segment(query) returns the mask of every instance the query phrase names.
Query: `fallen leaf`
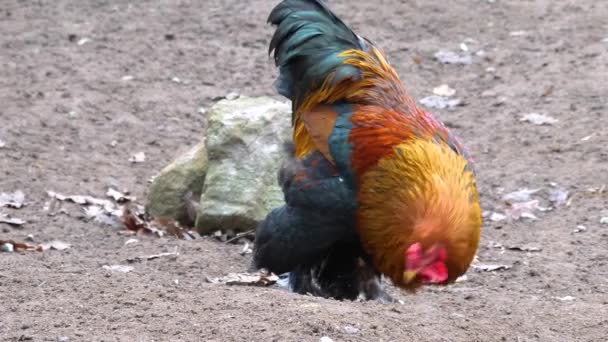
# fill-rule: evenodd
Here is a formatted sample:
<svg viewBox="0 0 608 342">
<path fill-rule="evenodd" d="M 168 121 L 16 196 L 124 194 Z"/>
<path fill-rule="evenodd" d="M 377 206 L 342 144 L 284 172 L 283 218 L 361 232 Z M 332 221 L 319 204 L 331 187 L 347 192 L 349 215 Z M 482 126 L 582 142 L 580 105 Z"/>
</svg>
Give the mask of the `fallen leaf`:
<svg viewBox="0 0 608 342">
<path fill-rule="evenodd" d="M 106 196 L 113 198 L 117 203 L 134 202 L 136 198 L 132 196 L 128 196 L 128 192 L 120 192 L 110 187 L 106 192 Z"/>
<path fill-rule="evenodd" d="M 578 225 L 576 229 L 573 230 L 574 234 L 575 233 L 583 232 L 587 230 L 586 226 L 582 225 Z"/>
<path fill-rule="evenodd" d="M 491 264 L 480 264 L 476 265 L 471 266 L 477 270 L 487 272 L 492 272 L 496 271 L 507 270 L 511 268 L 511 267 L 507 265 Z"/>
<path fill-rule="evenodd" d="M 102 265 L 103 269 L 108 270 L 112 272 L 126 273 L 131 272 L 134 268 L 133 266 L 123 265 Z"/>
<path fill-rule="evenodd" d="M 510 36 L 515 37 L 519 36 L 523 36 L 527 35 L 527 32 L 525 31 L 522 30 L 518 31 L 513 31 L 509 33 Z"/>
<path fill-rule="evenodd" d="M 536 125 L 552 125 L 558 122 L 558 120 L 552 117 L 543 114 L 535 113 L 527 113 L 529 114 L 525 114 L 520 118 L 520 122 L 521 121 L 529 122 Z"/>
<path fill-rule="evenodd" d="M 0 138 L 0 149 L 6 147 L 6 143 L 2 140 Z"/>
<path fill-rule="evenodd" d="M 541 190 L 539 189 L 534 189 L 522 188 L 522 189 L 512 192 L 506 194 L 502 196 L 503 201 L 507 202 L 508 203 L 521 202 L 528 201 L 531 199 L 531 195 L 536 193 Z"/>
<path fill-rule="evenodd" d="M 19 226 L 25 224 L 26 222 L 27 221 L 17 218 L 13 218 L 7 215 L 3 214 L 0 213 L 0 223 L 3 223 L 15 226 Z"/>
<path fill-rule="evenodd" d="M 499 222 L 504 220 L 507 219 L 507 216 L 503 214 L 496 212 L 492 212 L 489 218 L 491 221 L 495 222 Z"/>
<path fill-rule="evenodd" d="M 227 234 L 221 235 L 224 234 L 220 231 L 216 231 L 216 235 L 219 232 L 218 238 L 219 236 L 222 240 L 224 236 L 227 238 L 222 241 L 226 243 L 231 243 L 241 239 L 248 238 L 252 241 L 254 240 L 255 234 L 255 229 L 252 229 L 247 231 L 238 233 L 236 234 L 232 237 L 228 239 L 227 236 L 231 234 Z"/>
<path fill-rule="evenodd" d="M 86 218 L 94 221 L 95 222 L 99 223 L 113 227 L 120 227 L 121 223 L 118 215 L 114 215 L 114 211 L 110 212 L 106 211 L 103 207 L 96 205 L 92 205 L 87 207 L 83 208 Z"/>
<path fill-rule="evenodd" d="M 465 275 L 463 275 L 459 277 L 454 281 L 457 283 L 459 283 L 468 281 L 468 277 L 465 273 Z"/>
<path fill-rule="evenodd" d="M 453 108 L 461 104 L 461 99 L 449 99 L 451 98 L 436 95 L 432 95 L 424 98 L 420 100 L 421 104 L 429 108 L 443 109 L 446 108 Z"/>
<path fill-rule="evenodd" d="M 604 217 L 601 217 L 599 223 L 602 224 L 608 224 L 608 216 Z"/>
<path fill-rule="evenodd" d="M 54 240 L 49 242 L 41 244 L 40 247 L 41 247 L 43 251 L 49 250 L 50 249 L 59 250 L 59 251 L 67 249 L 71 247 L 71 245 L 67 243 L 58 240 Z"/>
<path fill-rule="evenodd" d="M 86 38 L 80 38 L 82 39 L 78 40 L 77 45 L 81 46 L 91 41 L 91 40 L 92 39 L 84 37 Z"/>
<path fill-rule="evenodd" d="M 139 152 L 135 154 L 129 159 L 129 162 L 134 163 L 141 163 L 145 162 L 146 158 L 146 156 L 144 152 Z"/>
<path fill-rule="evenodd" d="M 38 246 L 27 244 L 28 243 L 19 242 L 12 240 L 0 240 L 0 245 L 2 246 L 7 245 L 6 249 L 9 249 L 8 245 L 12 245 L 12 250 L 17 251 L 43 251 L 42 247 L 40 245 Z"/>
<path fill-rule="evenodd" d="M 66 201 L 75 203 L 81 205 L 97 205 L 103 207 L 106 211 L 110 212 L 116 210 L 116 206 L 113 202 L 109 200 L 96 198 L 91 196 L 86 196 L 76 195 L 68 196 L 64 195 L 51 191 L 47 191 L 47 194 L 52 198 L 61 201 Z"/>
<path fill-rule="evenodd" d="M 554 87 L 553 85 L 546 87 L 545 89 L 541 95 L 541 97 L 545 97 L 549 96 L 553 93 Z"/>
<path fill-rule="evenodd" d="M 456 90 L 452 88 L 450 88 L 447 84 L 443 84 L 439 86 L 434 88 L 433 91 L 434 94 L 439 96 L 448 97 L 453 96 L 456 92 Z"/>
<path fill-rule="evenodd" d="M 269 286 L 275 284 L 279 279 L 279 277 L 272 273 L 268 273 L 263 271 L 256 273 L 231 273 L 223 277 L 213 278 L 207 278 L 208 282 L 217 284 L 236 285 L 261 286 Z"/>
<path fill-rule="evenodd" d="M 240 97 L 240 94 L 236 92 L 229 92 L 225 97 L 226 100 L 234 100 Z"/>
<path fill-rule="evenodd" d="M 25 199 L 24 193 L 20 190 L 16 190 L 15 192 L 11 193 L 0 193 L 0 207 L 5 207 L 18 209 L 23 207 Z"/>
<path fill-rule="evenodd" d="M 245 256 L 243 255 L 251 254 L 253 251 L 251 247 L 249 242 L 245 242 L 242 249 L 241 250 L 240 255 Z"/>
<path fill-rule="evenodd" d="M 556 188 L 550 189 L 549 192 L 549 196 L 548 198 L 550 202 L 557 206 L 564 204 L 566 204 L 568 201 L 569 192 L 563 188 L 557 187 Z"/>
<path fill-rule="evenodd" d="M 139 240 L 131 238 L 132 239 L 128 239 L 125 243 L 125 245 L 128 245 L 133 244 L 139 242 Z"/>
<path fill-rule="evenodd" d="M 331 338 L 327 336 L 324 336 L 320 338 L 320 342 L 334 342 L 332 338 L 331 340 Z"/>
<path fill-rule="evenodd" d="M 492 241 L 490 241 L 488 245 L 491 248 L 495 248 L 502 249 L 505 247 L 500 243 Z"/>
<path fill-rule="evenodd" d="M 439 51 L 433 55 L 435 58 L 442 63 L 447 64 L 455 64 L 468 65 L 472 63 L 472 57 L 468 54 L 460 55 L 452 51 Z"/>
<path fill-rule="evenodd" d="M 360 329 L 353 326 L 347 325 L 346 327 L 345 325 L 343 329 L 345 333 L 350 334 L 355 334 L 359 333 Z"/>
<path fill-rule="evenodd" d="M 561 301 L 571 301 L 575 300 L 575 297 L 569 296 L 566 296 L 562 297 L 553 297 Z"/>
<path fill-rule="evenodd" d="M 181 226 L 178 222 L 171 219 L 163 218 L 156 218 L 149 222 L 148 223 L 147 228 L 151 228 L 154 230 L 160 230 L 166 232 L 168 235 L 176 237 L 187 240 L 192 240 L 196 238 L 194 232 L 187 229 Z"/>
<path fill-rule="evenodd" d="M 134 79 L 134 76 L 130 75 L 126 75 L 122 77 L 121 80 L 124 81 L 130 81 Z"/>
<path fill-rule="evenodd" d="M 12 243 L 8 243 L 2 243 L 0 246 L 0 250 L 1 252 L 10 253 L 14 252 L 14 246 Z"/>
<path fill-rule="evenodd" d="M 124 227 L 128 230 L 134 231 L 139 235 L 156 235 L 160 237 L 164 236 L 164 232 L 150 225 L 141 217 L 142 215 L 133 210 L 131 206 L 126 206 L 123 210 L 122 220 Z"/>
<path fill-rule="evenodd" d="M 164 257 L 173 257 L 172 259 L 176 258 L 180 254 L 177 251 L 173 252 L 169 252 L 151 255 L 143 256 L 139 256 L 126 259 L 128 263 L 147 261 L 156 259 Z"/>
<path fill-rule="evenodd" d="M 524 246 L 510 245 L 512 246 L 508 246 L 507 249 L 511 250 L 529 252 L 538 252 L 542 251 L 542 248 L 540 246 L 534 245 L 522 245 Z"/>
<path fill-rule="evenodd" d="M 517 220 L 521 218 L 525 218 L 535 220 L 539 218 L 533 213 L 536 211 L 540 211 L 542 212 L 551 210 L 551 208 L 541 207 L 538 200 L 532 200 L 525 202 L 513 203 L 510 208 L 505 210 L 506 215 L 512 219 Z"/>
</svg>

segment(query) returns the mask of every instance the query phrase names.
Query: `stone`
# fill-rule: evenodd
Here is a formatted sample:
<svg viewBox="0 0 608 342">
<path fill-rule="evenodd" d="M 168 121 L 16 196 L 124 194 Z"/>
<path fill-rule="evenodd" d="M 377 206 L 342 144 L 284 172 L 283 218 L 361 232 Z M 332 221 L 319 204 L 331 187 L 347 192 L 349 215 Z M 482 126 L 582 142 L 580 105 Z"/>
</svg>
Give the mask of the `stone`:
<svg viewBox="0 0 608 342">
<path fill-rule="evenodd" d="M 207 172 L 200 201 L 200 206 L 195 225 L 201 234 L 208 234 L 218 230 L 240 232 L 252 229 L 274 208 L 281 206 L 284 202 L 283 195 L 277 181 L 278 170 L 285 157 L 282 147 L 284 142 L 291 138 L 291 104 L 266 97 L 253 97 L 241 96 L 237 98 L 221 100 L 208 111 L 207 146 L 209 158 Z"/>
<path fill-rule="evenodd" d="M 145 207 L 146 212 L 154 217 L 161 217 L 174 220 L 185 226 L 192 227 L 194 224 L 194 215 L 189 212 L 188 193 L 192 194 L 193 198 L 198 198 L 202 190 L 207 170 L 208 158 L 205 139 L 180 156 L 162 170 L 154 179 L 148 191 Z"/>
</svg>

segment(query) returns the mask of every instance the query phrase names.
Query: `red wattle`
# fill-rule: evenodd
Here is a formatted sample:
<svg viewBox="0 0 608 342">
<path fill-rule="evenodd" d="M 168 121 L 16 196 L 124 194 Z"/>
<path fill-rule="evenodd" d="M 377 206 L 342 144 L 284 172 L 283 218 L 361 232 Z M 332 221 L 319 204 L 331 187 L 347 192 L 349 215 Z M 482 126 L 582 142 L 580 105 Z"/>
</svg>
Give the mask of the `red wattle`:
<svg viewBox="0 0 608 342">
<path fill-rule="evenodd" d="M 446 265 L 442 262 L 436 262 L 420 271 L 420 275 L 424 283 L 440 283 L 448 279 L 448 273 Z"/>
</svg>

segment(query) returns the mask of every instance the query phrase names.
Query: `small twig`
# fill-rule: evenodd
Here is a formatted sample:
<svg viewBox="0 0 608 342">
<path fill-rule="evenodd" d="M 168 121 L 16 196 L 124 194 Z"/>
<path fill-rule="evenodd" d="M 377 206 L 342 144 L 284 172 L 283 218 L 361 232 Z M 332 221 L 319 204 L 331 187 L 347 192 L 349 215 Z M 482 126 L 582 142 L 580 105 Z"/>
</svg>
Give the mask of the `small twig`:
<svg viewBox="0 0 608 342">
<path fill-rule="evenodd" d="M 127 262 L 131 263 L 136 262 L 140 262 L 144 261 L 157 259 L 162 257 L 171 256 L 175 257 L 179 256 L 179 254 L 176 250 L 175 252 L 170 252 L 144 256 L 139 256 L 127 259 Z"/>
<path fill-rule="evenodd" d="M 253 234 L 254 232 L 255 234 L 255 229 L 251 229 L 251 230 L 244 232 L 239 233 L 237 234 L 233 237 L 225 241 L 225 243 L 229 243 L 233 241 L 237 240 L 245 236 L 248 236 Z"/>
</svg>

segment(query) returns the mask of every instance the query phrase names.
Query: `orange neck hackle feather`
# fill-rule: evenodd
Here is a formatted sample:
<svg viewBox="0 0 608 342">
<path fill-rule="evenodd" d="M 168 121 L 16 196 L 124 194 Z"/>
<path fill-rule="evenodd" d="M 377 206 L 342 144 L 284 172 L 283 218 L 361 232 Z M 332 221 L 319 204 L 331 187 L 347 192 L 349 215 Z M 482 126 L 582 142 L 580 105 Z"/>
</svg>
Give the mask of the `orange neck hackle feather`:
<svg viewBox="0 0 608 342">
<path fill-rule="evenodd" d="M 309 131 L 305 126 L 301 117 L 303 113 L 314 111 L 318 105 L 331 104 L 341 101 L 362 105 L 374 105 L 380 107 L 393 109 L 404 112 L 416 112 L 417 108 L 412 98 L 408 95 L 395 70 L 388 63 L 378 48 L 371 46 L 369 52 L 353 49 L 343 51 L 339 56 L 345 58 L 343 64 L 358 67 L 361 75 L 358 79 L 348 79 L 335 83 L 335 73 L 330 74 L 319 87 L 310 92 L 295 111 L 294 116 L 294 122 L 293 139 L 296 146 L 295 156 L 301 158 L 312 151 L 316 150 L 317 146 L 310 135 Z"/>
<path fill-rule="evenodd" d="M 405 253 L 412 244 L 420 243 L 425 250 L 436 245 L 446 248 L 447 254 L 448 282 L 453 281 L 465 272 L 472 261 L 479 241 L 481 226 L 481 214 L 475 182 L 472 172 L 466 169 L 466 160 L 454 152 L 446 145 L 422 139 L 415 139 L 395 146 L 392 155 L 384 157 L 374 166 L 361 176 L 358 200 L 357 224 L 361 238 L 365 248 L 373 256 L 375 265 L 397 285 L 413 291 L 422 284 L 418 281 L 405 283 L 403 279 L 405 268 Z"/>
</svg>

